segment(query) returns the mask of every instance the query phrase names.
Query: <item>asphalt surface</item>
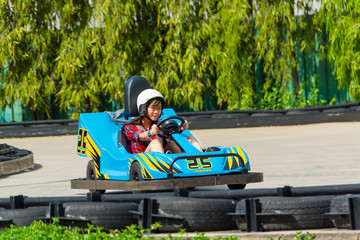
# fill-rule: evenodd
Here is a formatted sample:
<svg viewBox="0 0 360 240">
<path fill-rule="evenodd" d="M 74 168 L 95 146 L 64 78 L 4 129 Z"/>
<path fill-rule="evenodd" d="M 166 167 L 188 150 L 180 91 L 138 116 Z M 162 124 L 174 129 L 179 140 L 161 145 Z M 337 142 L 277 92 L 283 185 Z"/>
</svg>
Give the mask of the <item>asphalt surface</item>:
<svg viewBox="0 0 360 240">
<path fill-rule="evenodd" d="M 351 122 L 349 123 L 329 123 L 291 126 L 221 129 L 192 131 L 203 147 L 214 146 L 240 146 L 245 150 L 250 158 L 251 171 L 264 173 L 264 182 L 249 184 L 246 188 L 273 188 L 287 185 L 295 187 L 346 184 L 360 183 L 360 122 Z M 35 166 L 33 170 L 0 178 L 0 197 L 7 197 L 20 194 L 31 197 L 46 196 L 70 196 L 87 194 L 87 190 L 75 190 L 70 188 L 70 180 L 85 177 L 86 166 L 89 159 L 78 156 L 76 152 L 77 135 L 67 136 L 22 138 L 1 139 L 3 143 L 32 151 L 34 155 Z M 213 189 L 225 189 L 224 185 L 210 188 Z"/>
<path fill-rule="evenodd" d="M 205 130 L 191 131 L 198 139 L 203 147 L 212 146 L 241 146 L 250 157 L 251 171 L 263 172 L 265 182 L 250 184 L 246 188 L 271 188 L 282 187 L 286 185 L 296 187 L 347 184 L 360 184 L 360 122 L 349 122 L 347 123 L 328 123 L 292 126 L 244 128 Z M 34 153 L 35 168 L 32 170 L 0 178 L 0 198 L 6 198 L 10 196 L 21 195 L 32 197 L 53 196 L 77 196 L 86 194 L 88 190 L 74 190 L 70 188 L 70 179 L 85 177 L 85 170 L 88 160 L 76 155 L 76 149 L 77 135 L 66 136 L 1 139 L 2 143 L 29 150 Z M 205 235 L 214 238 L 221 236 L 236 236 L 242 239 L 292 239 L 297 231 L 288 231 L 261 233 L 246 233 L 235 231 L 209 232 Z M 317 235 L 316 239 L 360 239 L 360 231 L 329 229 L 308 230 Z M 224 186 L 202 188 L 212 190 L 224 190 Z M 195 236 L 195 233 L 189 233 L 188 237 Z"/>
</svg>

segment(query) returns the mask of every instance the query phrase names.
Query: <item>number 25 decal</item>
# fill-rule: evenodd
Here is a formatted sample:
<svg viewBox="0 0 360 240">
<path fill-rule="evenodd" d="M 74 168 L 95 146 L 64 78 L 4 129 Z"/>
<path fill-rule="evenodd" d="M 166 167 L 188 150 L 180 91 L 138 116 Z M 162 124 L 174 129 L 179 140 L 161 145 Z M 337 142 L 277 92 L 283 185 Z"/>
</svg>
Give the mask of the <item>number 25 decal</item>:
<svg viewBox="0 0 360 240">
<path fill-rule="evenodd" d="M 207 161 L 209 160 L 209 158 L 205 159 L 201 158 L 195 158 L 193 159 L 187 159 L 185 160 L 189 163 L 187 165 L 189 169 L 193 170 L 196 169 L 202 169 L 211 168 L 212 166 L 211 162 Z"/>
</svg>

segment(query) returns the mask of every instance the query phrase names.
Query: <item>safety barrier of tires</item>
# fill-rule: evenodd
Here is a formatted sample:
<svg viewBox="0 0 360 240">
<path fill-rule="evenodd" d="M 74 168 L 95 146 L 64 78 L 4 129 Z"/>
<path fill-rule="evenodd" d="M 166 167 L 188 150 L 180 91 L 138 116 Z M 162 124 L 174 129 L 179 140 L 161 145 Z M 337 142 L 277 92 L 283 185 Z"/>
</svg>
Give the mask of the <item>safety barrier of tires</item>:
<svg viewBox="0 0 360 240">
<path fill-rule="evenodd" d="M 187 229 L 187 231 L 211 231 L 235 229 L 235 223 L 232 219 L 232 217 L 227 213 L 235 211 L 236 201 L 225 199 L 199 199 L 183 197 L 158 197 L 151 200 L 155 200 L 150 209 L 151 211 L 151 217 L 154 217 L 153 221 L 159 222 L 162 226 L 157 230 L 160 232 L 176 232 L 183 228 Z M 143 223 L 146 216 L 144 209 L 146 205 L 144 200 L 140 202 L 138 215 L 140 215 L 139 221 L 139 225 L 146 227 Z"/>
<path fill-rule="evenodd" d="M 334 226 L 339 229 L 357 229 L 360 225 L 360 216 L 356 216 L 360 211 L 360 195 L 359 194 L 355 195 L 344 195 L 336 196 L 332 199 L 331 206 L 329 214 L 329 218 L 330 218 Z"/>
<path fill-rule="evenodd" d="M 13 196 L 8 199 L 0 199 L 0 230 L 12 224 L 19 226 L 27 226 L 36 220 L 42 220 L 50 223 L 53 217 L 59 217 L 59 224 L 71 227 L 87 227 L 87 222 L 105 230 L 116 229 L 122 229 L 129 225 L 137 224 L 149 230 L 152 223 L 158 222 L 162 226 L 156 231 L 161 232 L 176 232 L 185 227 L 188 232 L 195 231 L 210 231 L 233 230 L 237 229 L 250 232 L 259 231 L 292 230 L 331 228 L 360 229 L 360 195 L 352 194 L 343 195 L 303 196 L 288 197 L 280 196 L 269 196 L 246 198 L 240 200 L 226 199 L 193 198 L 185 195 L 186 191 L 174 191 L 176 192 L 148 193 L 138 193 L 106 194 L 90 193 L 86 196 L 72 197 L 62 197 L 30 198 L 22 196 Z"/>
<path fill-rule="evenodd" d="M 64 209 L 64 216 L 70 218 L 82 218 L 90 220 L 93 225 L 104 228 L 104 230 L 117 229 L 122 229 L 133 224 L 137 224 L 137 221 L 129 211 L 133 211 L 138 209 L 138 203 L 116 203 L 106 202 L 108 203 L 100 202 L 70 202 L 63 205 Z"/>
<path fill-rule="evenodd" d="M 4 209 L 0 210 L 0 219 L 5 220 L 11 220 L 14 225 L 19 226 L 29 226 L 33 221 L 46 216 L 47 207 L 28 207 L 30 208 L 16 209 Z"/>
<path fill-rule="evenodd" d="M 34 163 L 33 154 L 32 152 L 27 150 L 15 148 L 15 147 L 5 144 L 0 144 L 0 176 L 8 175 L 21 172 L 30 169 L 34 167 Z"/>
<path fill-rule="evenodd" d="M 251 207 L 247 201 L 249 200 L 243 200 L 239 201 L 236 207 L 236 211 L 234 215 L 237 225 L 240 230 L 249 230 L 257 231 L 261 230 L 265 231 L 282 230 L 295 230 L 321 228 L 331 228 L 333 226 L 327 214 L 330 210 L 332 196 L 318 196 L 314 197 L 260 197 L 251 202 L 253 209 L 253 213 L 249 212 Z M 251 223 L 254 225 L 252 229 L 249 229 L 249 222 L 246 218 L 250 216 L 254 218 Z"/>
</svg>

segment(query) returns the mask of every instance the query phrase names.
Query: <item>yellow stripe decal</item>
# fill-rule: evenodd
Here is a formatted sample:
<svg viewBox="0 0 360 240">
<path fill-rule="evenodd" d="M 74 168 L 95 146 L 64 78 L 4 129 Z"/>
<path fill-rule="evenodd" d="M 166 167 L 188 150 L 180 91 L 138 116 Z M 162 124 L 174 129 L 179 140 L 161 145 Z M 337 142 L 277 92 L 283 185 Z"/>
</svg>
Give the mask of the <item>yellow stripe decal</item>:
<svg viewBox="0 0 360 240">
<path fill-rule="evenodd" d="M 231 170 L 233 161 L 232 162 L 232 157 L 228 156 L 228 158 L 229 170 Z M 230 153 L 230 151 L 227 152 Z"/>
<path fill-rule="evenodd" d="M 138 160 L 138 161 L 142 168 L 142 175 L 145 180 L 145 178 L 149 178 L 153 179 L 153 178 L 149 172 L 145 170 L 147 169 L 146 168 L 137 156 L 134 157 Z"/>
<path fill-rule="evenodd" d="M 151 159 L 154 164 L 156 164 L 157 168 L 158 171 L 160 169 L 164 172 L 166 172 L 156 160 L 157 159 L 155 159 L 149 154 L 146 155 Z"/>
<path fill-rule="evenodd" d="M 159 158 L 157 156 L 157 158 L 168 170 L 170 167 L 171 166 Z"/>
<path fill-rule="evenodd" d="M 240 147 L 236 147 L 237 150 L 239 154 L 242 158 L 244 162 L 244 164 L 247 163 L 247 159 L 243 151 Z"/>
<path fill-rule="evenodd" d="M 237 168 L 241 166 L 239 163 L 239 158 L 238 157 L 234 157 L 235 160 L 237 164 Z M 232 153 L 236 153 L 235 149 L 233 148 L 231 148 L 232 152 Z"/>
<path fill-rule="evenodd" d="M 153 162 L 148 159 L 145 154 L 141 153 L 139 153 L 139 154 L 145 162 L 149 167 L 151 169 L 157 171 L 158 169 L 154 166 Z"/>
</svg>

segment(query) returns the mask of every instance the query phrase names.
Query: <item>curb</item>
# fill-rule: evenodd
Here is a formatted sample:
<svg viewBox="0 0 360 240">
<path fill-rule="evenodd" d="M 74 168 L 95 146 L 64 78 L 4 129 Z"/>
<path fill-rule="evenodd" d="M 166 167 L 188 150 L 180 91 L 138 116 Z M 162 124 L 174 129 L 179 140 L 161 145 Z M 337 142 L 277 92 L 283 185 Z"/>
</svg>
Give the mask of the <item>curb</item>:
<svg viewBox="0 0 360 240">
<path fill-rule="evenodd" d="M 34 164 L 33 153 L 30 153 L 30 154 L 20 158 L 12 160 L 0 162 L 0 177 L 3 176 L 21 172 L 29 169 L 34 168 Z"/>
<path fill-rule="evenodd" d="M 275 239 L 283 240 L 288 239 L 301 239 L 293 236 L 298 236 L 298 232 L 301 232 L 302 235 L 308 236 L 307 233 L 308 232 L 315 235 L 315 240 L 337 240 L 360 239 L 360 231 L 356 230 L 348 231 L 350 230 L 328 229 L 310 229 L 312 230 L 295 231 L 297 230 L 285 231 L 257 232 L 249 233 L 238 230 L 223 231 L 213 232 L 206 232 L 205 237 L 209 237 L 211 239 L 216 239 L 220 237 L 236 237 L 239 239 L 264 240 Z M 196 233 L 187 233 L 183 235 L 176 233 L 172 233 L 171 235 L 173 238 L 182 237 L 183 239 L 192 238 L 198 236 Z M 168 234 L 163 233 L 161 234 L 156 234 L 150 235 L 157 239 L 164 238 L 168 237 Z M 300 238 L 303 239 L 308 239 L 306 238 Z"/>
</svg>

